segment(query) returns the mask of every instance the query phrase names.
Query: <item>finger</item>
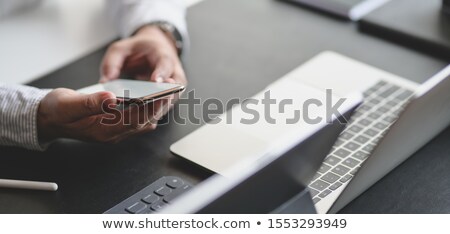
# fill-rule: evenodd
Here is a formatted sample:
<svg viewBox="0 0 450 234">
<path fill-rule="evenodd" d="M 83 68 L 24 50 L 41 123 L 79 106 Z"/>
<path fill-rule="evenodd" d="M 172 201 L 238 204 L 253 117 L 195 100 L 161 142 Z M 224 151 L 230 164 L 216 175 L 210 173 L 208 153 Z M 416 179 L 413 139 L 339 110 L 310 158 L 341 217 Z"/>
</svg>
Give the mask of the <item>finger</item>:
<svg viewBox="0 0 450 234">
<path fill-rule="evenodd" d="M 172 61 L 168 58 L 161 58 L 157 63 L 153 72 L 150 78 L 150 80 L 154 82 L 161 83 L 165 81 L 166 79 L 170 78 L 173 73 L 174 69 L 174 65 Z"/>
<path fill-rule="evenodd" d="M 172 82 L 174 83 L 186 85 L 187 83 L 186 77 L 185 73 L 181 64 L 177 64 L 174 70 L 173 76 L 165 81 L 168 82 Z"/>
<path fill-rule="evenodd" d="M 101 67 L 101 77 L 100 81 L 101 83 L 105 82 L 119 78 L 119 76 L 126 58 L 131 54 L 130 50 L 128 41 L 120 41 L 122 42 L 117 42 L 110 46 L 107 51 L 103 59 Z"/>
<path fill-rule="evenodd" d="M 98 131 L 94 131 L 93 135 L 98 137 L 94 140 L 104 142 L 114 142 L 136 135 L 142 134 L 156 129 L 158 121 L 163 115 L 165 112 L 167 100 L 158 100 L 153 103 L 145 105 L 134 105 L 130 106 L 127 110 L 122 111 L 120 119 L 115 119 L 120 121 L 118 121 L 107 123 L 102 121 L 100 116 L 96 116 L 100 118 L 99 122 L 102 123 L 96 127 L 102 129 Z"/>
<path fill-rule="evenodd" d="M 168 112 L 168 104 L 170 100 L 169 98 L 165 98 L 156 101 L 153 103 L 153 107 L 152 111 L 148 113 L 149 123 L 153 124 L 157 124 L 160 119 Z"/>
<path fill-rule="evenodd" d="M 87 95 L 83 94 L 80 94 L 68 97 L 63 102 L 61 106 L 64 108 L 67 108 L 66 112 L 72 120 L 76 120 L 88 117 L 94 115 L 105 113 L 105 108 L 111 107 L 109 106 L 116 103 L 116 98 L 114 94 L 110 92 L 98 92 L 96 93 Z"/>
<path fill-rule="evenodd" d="M 157 128 L 157 124 L 153 124 L 149 123 L 147 125 L 142 128 L 138 130 L 131 131 L 125 132 L 121 134 L 118 134 L 112 137 L 107 141 L 109 142 L 114 142 L 114 143 L 122 141 L 131 137 L 137 136 L 153 131 Z"/>
<path fill-rule="evenodd" d="M 119 128 L 121 127 L 115 128 L 119 131 L 123 131 L 126 129 L 133 132 L 135 131 L 139 131 L 146 127 L 150 123 L 157 124 L 157 119 L 160 115 L 161 108 L 163 104 L 161 100 L 158 100 L 151 103 L 143 104 L 144 103 L 138 104 L 132 104 L 127 110 L 123 111 L 123 122 L 122 122 L 124 129 Z"/>
<path fill-rule="evenodd" d="M 169 78 L 165 79 L 166 84 L 167 83 L 175 84 L 178 82 L 174 81 L 176 80 L 172 78 Z"/>
</svg>

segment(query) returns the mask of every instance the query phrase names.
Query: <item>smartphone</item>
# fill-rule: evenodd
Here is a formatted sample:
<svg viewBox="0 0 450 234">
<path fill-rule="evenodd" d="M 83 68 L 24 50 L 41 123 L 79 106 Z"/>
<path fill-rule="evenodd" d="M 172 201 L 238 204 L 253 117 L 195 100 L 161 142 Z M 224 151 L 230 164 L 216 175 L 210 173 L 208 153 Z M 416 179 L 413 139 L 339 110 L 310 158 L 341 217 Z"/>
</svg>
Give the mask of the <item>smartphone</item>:
<svg viewBox="0 0 450 234">
<path fill-rule="evenodd" d="M 114 93 L 119 101 L 125 104 L 138 103 L 143 103 L 145 104 L 167 96 L 181 92 L 185 90 L 185 86 L 179 84 L 163 83 L 158 83 L 146 81 L 118 79 L 105 83 L 92 85 L 78 90 L 77 91 L 84 94 L 90 94 L 102 91 L 108 91 Z"/>
</svg>

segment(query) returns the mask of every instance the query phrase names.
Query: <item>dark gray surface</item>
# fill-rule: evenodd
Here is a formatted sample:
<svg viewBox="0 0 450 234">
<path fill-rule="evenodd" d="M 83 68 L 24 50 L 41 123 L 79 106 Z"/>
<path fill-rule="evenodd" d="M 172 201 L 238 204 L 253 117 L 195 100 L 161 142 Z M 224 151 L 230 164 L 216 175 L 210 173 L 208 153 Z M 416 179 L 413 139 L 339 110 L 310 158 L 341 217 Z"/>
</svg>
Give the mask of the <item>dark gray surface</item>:
<svg viewBox="0 0 450 234">
<path fill-rule="evenodd" d="M 447 64 L 443 61 L 357 32 L 354 25 L 282 2 L 267 0 L 208 0 L 188 10 L 188 18 L 192 47 L 186 63 L 190 89 L 195 89 L 197 97 L 216 97 L 224 101 L 234 97 L 250 97 L 270 83 L 320 52 L 326 50 L 333 50 L 399 75 L 422 82 Z M 194 184 L 209 176 L 208 172 L 172 155 L 169 151 L 170 145 L 199 126 L 170 124 L 159 128 L 154 132 L 113 146 L 66 141 L 56 142 L 46 154 L 11 148 L 0 148 L 0 178 L 10 178 L 52 180 L 59 183 L 60 189 L 57 193 L 24 191 L 0 189 L 0 212 L 9 213 L 102 213 L 116 204 L 162 176 L 172 175 L 182 177 Z M 450 203 L 443 197 L 449 197 L 450 170 L 446 170 L 450 162 L 449 150 L 450 129 L 436 139 L 345 208 L 342 212 L 361 213 L 411 213 L 450 212 Z M 104 51 L 100 50 L 33 83 L 36 87 L 59 87 L 79 88 L 96 82 L 98 78 L 98 67 Z M 403 182 L 396 186 L 395 181 Z"/>
<path fill-rule="evenodd" d="M 391 40 L 401 45 L 408 46 L 435 56 L 439 56 L 450 62 L 450 15 L 442 12 L 443 0 L 396 0 L 388 3 L 366 16 L 360 21 L 359 26 L 360 30 L 385 39 Z"/>
</svg>

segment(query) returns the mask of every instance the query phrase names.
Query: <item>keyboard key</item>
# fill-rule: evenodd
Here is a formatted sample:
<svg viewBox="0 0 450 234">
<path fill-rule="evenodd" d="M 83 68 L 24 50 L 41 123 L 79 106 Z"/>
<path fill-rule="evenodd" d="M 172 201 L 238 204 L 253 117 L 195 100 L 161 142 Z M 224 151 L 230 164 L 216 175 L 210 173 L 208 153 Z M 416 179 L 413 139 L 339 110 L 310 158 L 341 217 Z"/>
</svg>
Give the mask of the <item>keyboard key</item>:
<svg viewBox="0 0 450 234">
<path fill-rule="evenodd" d="M 334 146 L 338 146 L 342 145 L 345 141 L 339 139 L 335 142 Z"/>
<path fill-rule="evenodd" d="M 394 93 L 398 90 L 399 90 L 399 87 L 397 86 L 392 86 L 390 87 L 386 90 L 380 93 L 379 96 L 384 97 L 382 98 L 386 98 L 388 97 Z"/>
<path fill-rule="evenodd" d="M 136 214 L 146 209 L 147 207 L 147 205 L 141 202 L 137 202 L 125 209 L 126 211 L 132 214 Z"/>
<path fill-rule="evenodd" d="M 369 129 L 365 131 L 364 130 L 364 134 L 365 134 L 372 137 L 376 136 L 379 132 L 379 131 L 373 129 Z"/>
<path fill-rule="evenodd" d="M 349 173 L 354 176 L 359 169 L 361 167 L 358 167 L 356 168 Z"/>
<path fill-rule="evenodd" d="M 340 136 L 341 139 L 348 140 L 350 139 L 355 135 L 351 133 L 346 131 L 347 132 L 343 132 Z"/>
<path fill-rule="evenodd" d="M 386 105 L 388 107 L 393 107 L 399 105 L 399 102 L 396 100 L 391 100 L 387 102 Z"/>
<path fill-rule="evenodd" d="M 369 140 L 369 138 L 361 135 L 357 137 L 354 139 L 354 140 L 359 143 L 362 144 L 364 144 L 368 142 Z"/>
<path fill-rule="evenodd" d="M 364 104 L 362 105 L 357 109 L 358 111 L 365 112 L 371 109 L 371 106 L 367 105 L 368 104 Z"/>
<path fill-rule="evenodd" d="M 370 96 L 374 93 L 374 91 L 368 90 L 364 92 L 363 93 L 364 98 L 366 98 Z"/>
<path fill-rule="evenodd" d="M 161 187 L 158 189 L 154 191 L 157 195 L 164 196 L 168 194 L 172 191 L 171 189 L 165 186 Z"/>
<path fill-rule="evenodd" d="M 358 126 L 359 125 L 354 125 L 355 124 L 351 125 L 351 126 L 348 130 L 354 133 L 356 133 L 360 132 L 363 128 Z"/>
<path fill-rule="evenodd" d="M 387 102 L 386 103 L 386 107 L 392 107 L 397 106 L 401 103 L 399 102 L 401 101 L 395 99 L 391 100 Z"/>
<path fill-rule="evenodd" d="M 320 193 L 320 192 L 314 189 L 310 188 L 309 189 L 311 197 L 314 197 Z"/>
<path fill-rule="evenodd" d="M 377 88 L 375 87 L 371 87 L 371 88 L 363 92 L 363 94 L 366 98 L 367 97 L 376 92 L 377 90 Z"/>
<path fill-rule="evenodd" d="M 365 150 L 364 151 L 369 153 L 372 152 L 376 145 L 372 144 L 368 144 L 370 145 L 367 145 L 361 149 Z"/>
<path fill-rule="evenodd" d="M 153 194 L 150 194 L 146 196 L 147 197 L 142 198 L 142 201 L 148 204 L 151 204 L 159 200 L 159 197 L 157 195 Z"/>
<path fill-rule="evenodd" d="M 387 116 L 383 118 L 384 121 L 390 123 L 394 122 L 397 118 L 396 116 Z"/>
<path fill-rule="evenodd" d="M 145 209 L 141 211 L 138 213 L 136 214 L 152 214 L 155 212 L 149 208 L 147 209 Z"/>
<path fill-rule="evenodd" d="M 150 209 L 154 211 L 159 211 L 165 207 L 167 206 L 167 204 L 161 201 L 160 201 L 156 203 L 151 206 Z"/>
<path fill-rule="evenodd" d="M 380 88 L 389 84 L 385 81 L 380 80 L 379 82 L 378 80 L 378 84 L 377 82 L 374 87 L 378 88 L 377 89 L 377 90 L 380 89 L 382 89 Z"/>
<path fill-rule="evenodd" d="M 343 158 L 347 157 L 350 153 L 350 152 L 344 149 L 340 149 L 335 151 L 334 150 L 333 155 Z"/>
<path fill-rule="evenodd" d="M 322 175 L 320 173 L 316 173 L 312 179 L 312 181 L 314 181 L 320 177 Z"/>
<path fill-rule="evenodd" d="M 342 183 L 338 182 L 335 183 L 328 188 L 331 190 L 335 190 L 339 188 L 341 185 L 342 187 Z"/>
<path fill-rule="evenodd" d="M 181 194 L 183 193 L 180 192 L 173 192 L 163 197 L 163 201 L 167 203 L 170 203 L 177 197 Z"/>
<path fill-rule="evenodd" d="M 313 203 L 315 204 L 319 202 L 321 199 L 317 197 L 313 199 Z"/>
<path fill-rule="evenodd" d="M 341 161 L 341 160 L 336 157 L 333 156 L 329 156 L 325 159 L 325 163 L 330 164 L 328 165 L 334 166 Z"/>
<path fill-rule="evenodd" d="M 178 189 L 180 189 L 184 191 L 190 190 L 192 187 L 193 186 L 187 184 L 185 185 Z"/>
<path fill-rule="evenodd" d="M 320 194 L 319 195 L 320 198 L 323 198 L 330 194 L 332 191 L 327 189 L 327 190 L 324 191 Z"/>
<path fill-rule="evenodd" d="M 372 89 L 378 90 L 382 87 L 388 85 L 388 83 L 384 81 L 378 81 L 380 82 L 376 82 L 378 83 L 374 85 L 371 89 L 374 88 Z"/>
<path fill-rule="evenodd" d="M 376 105 L 380 103 L 380 100 L 374 98 L 374 99 L 369 100 L 369 105 Z"/>
<path fill-rule="evenodd" d="M 174 179 L 169 179 L 171 180 L 167 181 L 166 185 L 174 189 L 179 187 L 183 185 L 185 183 L 179 179 L 175 178 L 172 178 Z"/>
<path fill-rule="evenodd" d="M 353 168 L 357 166 L 358 166 L 359 163 L 360 162 L 352 158 L 348 158 L 342 162 L 342 164 L 348 167 Z"/>
<path fill-rule="evenodd" d="M 395 97 L 395 99 L 401 100 L 405 100 L 409 98 L 409 97 L 413 95 L 413 92 L 408 90 L 403 91 L 401 94 L 400 94 Z"/>
<path fill-rule="evenodd" d="M 341 178 L 337 175 L 333 173 L 329 172 L 328 173 L 321 177 L 321 179 L 331 184 L 332 183 L 336 182 L 336 181 Z"/>
<path fill-rule="evenodd" d="M 318 171 L 323 174 L 324 173 L 326 173 L 331 167 L 325 164 L 322 164 L 319 169 Z"/>
<path fill-rule="evenodd" d="M 339 180 L 341 183 L 345 183 L 346 182 L 352 178 L 352 175 L 348 174 L 346 175 Z"/>
<path fill-rule="evenodd" d="M 396 116 L 399 116 L 400 113 L 403 112 L 403 108 L 400 108 L 394 111 L 393 110 L 393 114 Z"/>
<path fill-rule="evenodd" d="M 358 118 L 364 114 L 362 112 L 357 110 L 352 116 L 351 119 L 355 119 Z"/>
<path fill-rule="evenodd" d="M 320 180 L 318 180 L 316 181 L 309 186 L 319 191 L 322 191 L 327 188 L 330 184 L 327 183 L 327 182 Z"/>
<path fill-rule="evenodd" d="M 335 168 L 333 168 L 332 172 L 337 174 L 341 176 L 345 175 L 350 169 L 341 165 L 336 166 Z"/>
<path fill-rule="evenodd" d="M 382 106 L 380 107 L 376 110 L 376 111 L 382 114 L 389 112 L 389 109 L 383 106 Z"/>
<path fill-rule="evenodd" d="M 371 124 L 372 122 L 372 120 L 368 119 L 363 119 L 359 121 L 358 124 L 360 124 L 362 126 L 367 126 Z"/>
<path fill-rule="evenodd" d="M 389 125 L 380 122 L 380 123 L 375 124 L 374 127 L 380 130 L 383 130 L 387 128 L 388 126 Z"/>
<path fill-rule="evenodd" d="M 352 153 L 352 157 L 353 157 L 360 160 L 365 160 L 368 156 L 368 154 L 361 151 L 359 151 L 357 152 L 353 154 Z"/>
<path fill-rule="evenodd" d="M 361 145 L 360 145 L 356 143 L 351 142 L 347 143 L 344 147 L 349 150 L 352 151 L 354 151 L 358 149 L 358 147 L 359 149 Z"/>
<path fill-rule="evenodd" d="M 375 113 L 371 113 L 367 116 L 370 118 L 374 120 L 378 120 L 378 119 L 381 115 L 377 113 L 373 112 Z"/>
<path fill-rule="evenodd" d="M 189 185 L 185 185 L 183 186 L 173 190 L 171 193 L 163 197 L 163 201 L 167 203 L 171 203 L 173 200 L 184 192 L 190 189 L 192 187 Z"/>
</svg>

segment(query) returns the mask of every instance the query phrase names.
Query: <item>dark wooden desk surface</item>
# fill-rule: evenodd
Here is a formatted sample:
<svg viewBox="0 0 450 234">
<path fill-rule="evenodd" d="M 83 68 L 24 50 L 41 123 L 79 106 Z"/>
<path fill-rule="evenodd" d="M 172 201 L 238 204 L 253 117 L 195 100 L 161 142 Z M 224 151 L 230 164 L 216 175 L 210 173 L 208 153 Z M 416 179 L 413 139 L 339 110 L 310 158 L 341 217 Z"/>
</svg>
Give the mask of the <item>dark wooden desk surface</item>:
<svg viewBox="0 0 450 234">
<path fill-rule="evenodd" d="M 191 37 L 191 48 L 185 64 L 190 83 L 188 88 L 196 91 L 196 96 L 202 98 L 215 97 L 224 101 L 236 97 L 249 97 L 267 85 L 323 50 L 333 50 L 418 82 L 422 82 L 445 66 L 446 62 L 358 32 L 354 24 L 329 17 L 282 2 L 269 0 L 207 0 L 189 9 L 188 20 Z M 170 154 L 169 146 L 199 126 L 168 124 L 149 134 L 115 145 L 90 144 L 67 140 L 58 141 L 46 152 L 34 152 L 13 148 L 0 148 L 0 178 L 30 179 L 57 182 L 61 188 L 56 192 L 45 192 L 20 190 L 0 189 L 0 213 L 101 213 L 144 187 L 163 175 L 180 176 L 195 184 L 208 177 L 210 173 Z M 450 129 L 448 129 L 342 210 L 345 213 L 450 213 L 450 141 Z M 77 89 L 97 82 L 99 65 L 105 49 L 101 49 L 71 64 L 35 81 L 31 85 L 44 88 L 66 87 Z"/>
</svg>

